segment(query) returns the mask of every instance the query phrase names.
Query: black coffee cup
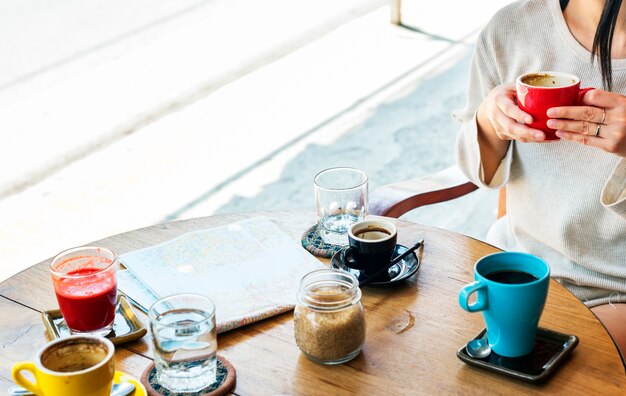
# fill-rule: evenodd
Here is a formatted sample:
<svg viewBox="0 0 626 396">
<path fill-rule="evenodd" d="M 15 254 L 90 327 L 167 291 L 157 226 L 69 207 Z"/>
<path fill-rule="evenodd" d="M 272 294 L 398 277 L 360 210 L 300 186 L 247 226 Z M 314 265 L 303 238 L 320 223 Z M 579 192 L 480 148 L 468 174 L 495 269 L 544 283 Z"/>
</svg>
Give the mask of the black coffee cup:
<svg viewBox="0 0 626 396">
<path fill-rule="evenodd" d="M 365 220 L 356 223 L 351 226 L 348 231 L 349 246 L 341 251 L 341 259 L 345 265 L 351 268 L 360 270 L 365 277 L 374 274 L 384 266 L 389 264 L 392 258 L 395 249 L 397 238 L 397 231 L 394 224 L 385 220 Z M 374 281 L 382 281 L 389 280 L 388 273 L 383 273 L 375 278 Z"/>
</svg>

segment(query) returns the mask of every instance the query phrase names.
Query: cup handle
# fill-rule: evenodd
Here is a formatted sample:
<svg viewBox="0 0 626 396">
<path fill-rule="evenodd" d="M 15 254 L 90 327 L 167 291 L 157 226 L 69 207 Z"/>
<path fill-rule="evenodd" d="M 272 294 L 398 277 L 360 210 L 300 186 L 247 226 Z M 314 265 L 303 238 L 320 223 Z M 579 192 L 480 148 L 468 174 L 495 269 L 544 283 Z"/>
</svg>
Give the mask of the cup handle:
<svg viewBox="0 0 626 396">
<path fill-rule="evenodd" d="M 348 247 L 342 250 L 341 253 L 341 259 L 346 266 L 355 269 L 360 269 L 357 262 L 354 257 L 354 252 L 357 250 L 353 247 L 349 245 Z"/>
<path fill-rule="evenodd" d="M 21 371 L 28 371 L 35 375 L 36 371 L 36 367 L 34 363 L 30 362 L 18 362 L 13 366 L 12 371 L 12 376 L 16 384 L 18 384 L 32 393 L 38 395 L 42 394 L 41 390 L 36 384 L 29 381 L 22 375 Z"/>
<path fill-rule="evenodd" d="M 590 91 L 596 89 L 593 87 L 589 87 L 581 89 L 580 88 L 578 95 L 578 105 L 582 105 L 582 101 L 585 94 Z"/>
<path fill-rule="evenodd" d="M 481 311 L 487 309 L 487 295 L 486 291 L 487 285 L 483 282 L 479 281 L 475 281 L 463 287 L 460 292 L 459 297 L 459 303 L 461 307 L 465 310 L 469 312 L 474 312 Z M 469 298 L 472 293 L 476 293 L 476 300 L 473 304 L 469 305 L 468 302 Z"/>
</svg>

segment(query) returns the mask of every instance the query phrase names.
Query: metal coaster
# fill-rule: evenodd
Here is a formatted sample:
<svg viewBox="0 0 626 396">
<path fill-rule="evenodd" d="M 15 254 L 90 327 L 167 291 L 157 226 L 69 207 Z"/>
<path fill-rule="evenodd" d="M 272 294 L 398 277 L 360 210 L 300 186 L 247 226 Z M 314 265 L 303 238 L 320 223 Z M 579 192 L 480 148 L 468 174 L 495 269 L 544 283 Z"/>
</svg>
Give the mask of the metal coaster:
<svg viewBox="0 0 626 396">
<path fill-rule="evenodd" d="M 136 315 L 133 309 L 125 297 L 120 295 L 118 301 L 114 322 L 113 329 L 106 337 L 116 345 L 136 340 L 142 337 L 148 332 L 142 321 Z M 48 335 L 53 339 L 68 337 L 71 333 L 64 320 L 60 310 L 56 309 L 42 312 L 42 319 L 46 328 Z"/>
<path fill-rule="evenodd" d="M 344 246 L 325 243 L 321 237 L 318 232 L 318 228 L 317 223 L 306 230 L 303 235 L 301 241 L 303 247 L 308 251 L 314 255 L 318 257 L 330 258 L 337 252 L 341 250 Z"/>
<path fill-rule="evenodd" d="M 164 396 L 219 396 L 228 394 L 235 386 L 236 382 L 236 371 L 230 362 L 221 356 L 217 354 L 216 380 L 214 383 L 198 392 L 193 392 L 179 393 L 170 391 L 159 384 L 156 379 L 156 368 L 153 362 L 144 372 L 141 378 L 141 383 L 147 388 L 148 395 L 155 396 L 159 395 Z"/>
</svg>

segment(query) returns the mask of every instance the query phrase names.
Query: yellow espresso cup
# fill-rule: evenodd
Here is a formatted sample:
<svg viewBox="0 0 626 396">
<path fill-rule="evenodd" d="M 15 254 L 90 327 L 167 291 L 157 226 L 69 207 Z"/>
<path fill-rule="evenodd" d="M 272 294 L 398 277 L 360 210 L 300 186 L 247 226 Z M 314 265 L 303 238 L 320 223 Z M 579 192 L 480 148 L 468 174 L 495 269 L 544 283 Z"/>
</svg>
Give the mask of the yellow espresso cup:
<svg viewBox="0 0 626 396">
<path fill-rule="evenodd" d="M 14 365 L 12 372 L 12 376 L 15 382 L 36 395 L 45 396 L 109 396 L 112 388 L 115 373 L 114 346 L 111 341 L 102 337 L 82 335 L 77 335 L 49 342 L 38 351 L 35 362 L 20 362 Z M 30 381 L 23 376 L 22 371 L 27 371 L 33 374 L 35 378 L 35 382 Z"/>
</svg>

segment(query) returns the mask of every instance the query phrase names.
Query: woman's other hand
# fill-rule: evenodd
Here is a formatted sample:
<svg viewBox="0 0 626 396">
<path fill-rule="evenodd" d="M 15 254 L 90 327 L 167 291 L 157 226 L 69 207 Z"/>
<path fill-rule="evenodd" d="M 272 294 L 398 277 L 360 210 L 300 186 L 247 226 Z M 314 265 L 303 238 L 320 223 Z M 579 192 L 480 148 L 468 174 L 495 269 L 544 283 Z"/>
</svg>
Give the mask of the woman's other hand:
<svg viewBox="0 0 626 396">
<path fill-rule="evenodd" d="M 514 83 L 500 85 L 492 89 L 479 108 L 477 116 L 479 126 L 484 131 L 493 131 L 500 140 L 515 140 L 523 142 L 545 142 L 545 133 L 540 130 L 529 127 L 523 124 L 529 124 L 533 121 L 532 116 L 520 109 L 516 102 L 516 94 L 515 85 Z M 486 125 L 487 121 L 490 125 Z"/>
<path fill-rule="evenodd" d="M 570 106 L 550 108 L 546 114 L 551 118 L 546 125 L 557 130 L 556 135 L 560 138 L 595 147 L 626 158 L 626 96 L 596 89 L 584 94 L 582 106 Z"/>
</svg>

